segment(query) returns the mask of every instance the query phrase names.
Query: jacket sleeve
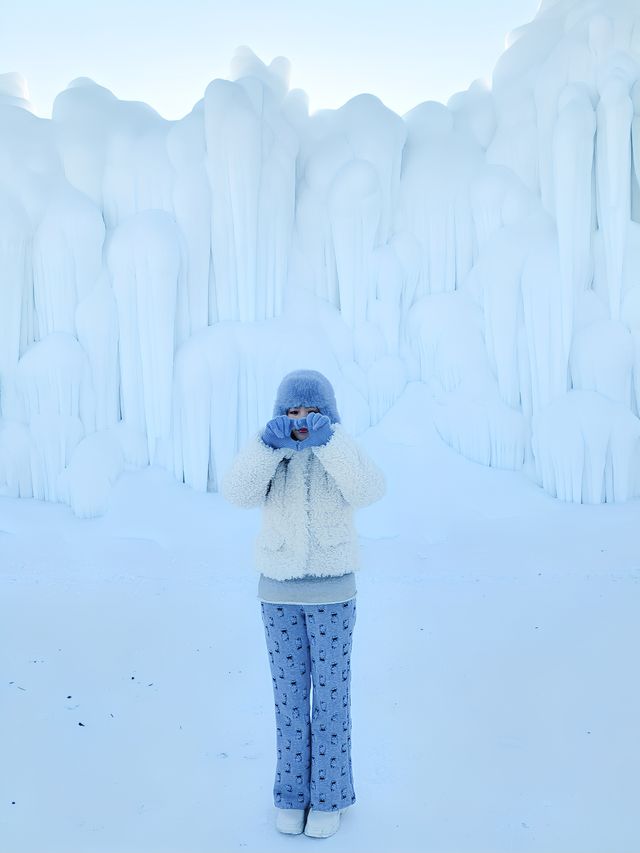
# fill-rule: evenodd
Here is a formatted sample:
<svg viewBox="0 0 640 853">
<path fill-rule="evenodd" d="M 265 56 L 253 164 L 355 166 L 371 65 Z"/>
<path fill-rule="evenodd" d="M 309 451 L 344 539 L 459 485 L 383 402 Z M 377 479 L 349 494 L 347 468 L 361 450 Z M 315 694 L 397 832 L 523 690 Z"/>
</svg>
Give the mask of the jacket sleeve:
<svg viewBox="0 0 640 853">
<path fill-rule="evenodd" d="M 268 486 L 280 462 L 287 453 L 286 448 L 276 449 L 270 447 L 263 443 L 260 437 L 260 433 L 255 433 L 253 437 L 238 453 L 222 479 L 220 486 L 220 492 L 226 500 L 240 507 L 249 508 L 261 505 L 265 499 Z"/>
<path fill-rule="evenodd" d="M 382 498 L 386 491 L 386 482 L 384 474 L 358 445 L 354 439 L 342 428 L 341 424 L 334 424 L 332 436 L 326 444 L 312 447 L 313 452 L 323 465 L 327 473 L 334 479 L 346 502 L 355 508 L 367 506 Z"/>
</svg>

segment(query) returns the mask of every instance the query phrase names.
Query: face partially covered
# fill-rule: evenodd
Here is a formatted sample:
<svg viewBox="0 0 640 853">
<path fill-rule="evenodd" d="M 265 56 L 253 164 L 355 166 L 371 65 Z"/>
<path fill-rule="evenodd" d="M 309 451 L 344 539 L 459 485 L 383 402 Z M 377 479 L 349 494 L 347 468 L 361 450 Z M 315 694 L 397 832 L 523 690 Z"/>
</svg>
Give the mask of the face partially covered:
<svg viewBox="0 0 640 853">
<path fill-rule="evenodd" d="M 310 407 L 299 406 L 287 409 L 287 415 L 294 419 L 301 419 L 306 417 L 311 412 L 320 412 L 319 408 L 314 406 Z M 309 434 L 309 432 L 306 428 L 301 430 L 293 429 L 291 435 L 296 440 L 301 441 L 307 438 Z"/>
</svg>

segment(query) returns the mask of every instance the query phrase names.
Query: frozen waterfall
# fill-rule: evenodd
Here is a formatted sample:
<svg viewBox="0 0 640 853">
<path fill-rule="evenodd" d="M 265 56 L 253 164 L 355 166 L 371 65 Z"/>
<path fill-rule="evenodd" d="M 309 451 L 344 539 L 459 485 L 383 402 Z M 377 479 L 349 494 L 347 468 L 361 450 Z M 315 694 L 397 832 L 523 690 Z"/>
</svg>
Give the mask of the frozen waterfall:
<svg viewBox="0 0 640 853">
<path fill-rule="evenodd" d="M 560 500 L 584 502 L 624 501 L 640 495 L 640 10 L 635 0 L 541 2 L 537 17 L 511 34 L 489 88 L 478 80 L 443 104 L 428 99 L 400 117 L 371 94 L 358 95 L 338 109 L 309 113 L 306 93 L 289 87 L 290 62 L 278 56 L 267 66 L 247 48 L 237 50 L 228 80 L 212 80 L 188 116 L 169 122 L 144 103 L 122 101 L 89 78 L 79 77 L 57 96 L 50 121 L 34 117 L 19 73 L 0 74 L 0 490 L 9 495 L 67 502 L 79 517 L 103 513 L 110 487 L 124 469 L 159 464 L 196 490 L 216 490 L 221 473 L 250 433 L 270 417 L 276 384 L 286 371 L 302 366 L 324 371 L 335 385 L 344 422 L 357 434 L 380 421 L 412 379 L 426 383 L 433 398 L 437 432 L 455 450 L 482 464 L 520 470 Z"/>
</svg>

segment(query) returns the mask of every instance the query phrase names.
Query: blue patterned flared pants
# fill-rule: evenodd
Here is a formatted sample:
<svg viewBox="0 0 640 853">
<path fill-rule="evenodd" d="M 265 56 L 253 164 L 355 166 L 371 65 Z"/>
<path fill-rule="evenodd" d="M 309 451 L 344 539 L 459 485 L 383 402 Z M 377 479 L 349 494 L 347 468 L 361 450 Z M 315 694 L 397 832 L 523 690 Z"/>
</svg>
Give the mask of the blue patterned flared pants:
<svg viewBox="0 0 640 853">
<path fill-rule="evenodd" d="M 274 692 L 277 741 L 277 761 L 273 794 L 276 808 L 303 809 L 310 805 L 316 811 L 331 811 L 345 808 L 355 802 L 351 757 L 350 670 L 352 635 L 356 617 L 356 603 L 354 599 L 336 604 L 304 605 L 261 603 Z"/>
</svg>

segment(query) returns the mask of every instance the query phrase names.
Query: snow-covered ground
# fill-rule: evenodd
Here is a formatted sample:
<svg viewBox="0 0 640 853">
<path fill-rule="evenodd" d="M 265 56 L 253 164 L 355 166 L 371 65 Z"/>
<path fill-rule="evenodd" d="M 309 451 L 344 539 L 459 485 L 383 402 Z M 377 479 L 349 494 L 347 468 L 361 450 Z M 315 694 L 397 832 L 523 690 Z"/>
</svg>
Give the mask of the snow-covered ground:
<svg viewBox="0 0 640 853">
<path fill-rule="evenodd" d="M 0 751 L 0 850 L 4 853 L 212 853 L 216 851 L 296 851 L 317 846 L 334 851 L 509 851 L 635 853 L 640 849 L 640 694 L 637 659 L 640 642 L 640 560 L 637 541 L 639 502 L 583 506 L 554 501 L 522 473 L 489 469 L 458 456 L 439 439 L 430 420 L 433 405 L 423 384 L 412 382 L 383 420 L 360 439 L 388 475 L 387 498 L 357 515 L 363 555 L 352 663 L 353 766 L 357 803 L 345 813 L 339 833 L 325 841 L 277 834 L 271 792 L 275 762 L 275 727 L 270 675 L 250 553 L 260 511 L 237 511 L 216 494 L 195 493 L 158 467 L 124 474 L 114 486 L 106 516 L 80 521 L 66 505 L 0 497 L 2 736 Z"/>
</svg>

